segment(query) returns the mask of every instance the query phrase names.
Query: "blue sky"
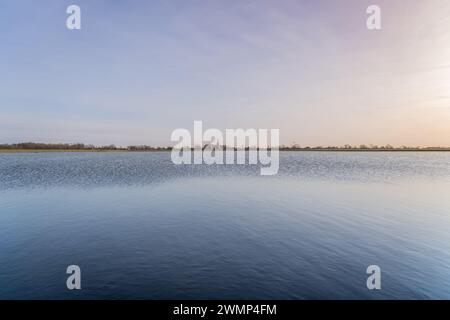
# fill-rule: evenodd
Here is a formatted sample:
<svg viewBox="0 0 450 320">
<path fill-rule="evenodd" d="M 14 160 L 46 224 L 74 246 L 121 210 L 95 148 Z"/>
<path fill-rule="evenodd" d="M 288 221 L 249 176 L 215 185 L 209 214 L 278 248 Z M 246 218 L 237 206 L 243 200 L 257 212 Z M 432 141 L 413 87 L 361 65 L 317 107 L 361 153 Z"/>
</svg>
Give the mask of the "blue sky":
<svg viewBox="0 0 450 320">
<path fill-rule="evenodd" d="M 447 0 L 381 1 L 352 0 L 286 1 L 249 0 L 205 1 L 117 1 L 5 0 L 0 2 L 0 144 L 27 141 L 56 142 L 77 142 L 124 145 L 137 144 L 170 145 L 170 132 L 179 127 L 192 128 L 194 120 L 203 120 L 205 127 L 226 128 L 280 128 L 281 143 L 308 145 L 376 144 L 413 145 L 450 145 L 450 4 Z M 366 27 L 366 6 L 376 3 L 382 8 L 382 31 L 369 31 Z M 82 30 L 66 30 L 66 7 L 71 4 L 80 5 L 82 13 Z"/>
</svg>

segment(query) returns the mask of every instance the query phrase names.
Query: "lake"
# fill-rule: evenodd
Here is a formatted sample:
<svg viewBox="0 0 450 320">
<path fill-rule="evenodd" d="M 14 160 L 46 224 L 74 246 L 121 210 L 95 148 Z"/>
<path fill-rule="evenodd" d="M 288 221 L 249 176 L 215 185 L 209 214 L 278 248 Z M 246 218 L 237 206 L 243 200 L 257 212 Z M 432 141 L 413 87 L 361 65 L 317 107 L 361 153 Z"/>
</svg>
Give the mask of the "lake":
<svg viewBox="0 0 450 320">
<path fill-rule="evenodd" d="M 450 299 L 450 152 L 280 152 L 280 173 L 275 176 L 259 176 L 259 167 L 246 165 L 173 165 L 168 152 L 140 153 L 113 152 L 109 153 L 34 153 L 0 154 L 0 299 L 327 299 Z M 66 287 L 68 265 L 79 265 L 82 273 L 82 289 L 69 291 Z M 381 290 L 368 290 L 366 269 L 370 264 L 381 267 Z"/>
</svg>

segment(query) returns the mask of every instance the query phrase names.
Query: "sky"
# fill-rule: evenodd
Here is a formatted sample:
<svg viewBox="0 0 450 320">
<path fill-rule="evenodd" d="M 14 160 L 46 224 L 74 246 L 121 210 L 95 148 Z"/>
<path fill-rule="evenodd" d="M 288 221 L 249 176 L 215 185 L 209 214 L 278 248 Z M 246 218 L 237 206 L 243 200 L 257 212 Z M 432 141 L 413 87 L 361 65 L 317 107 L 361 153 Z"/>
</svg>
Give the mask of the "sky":
<svg viewBox="0 0 450 320">
<path fill-rule="evenodd" d="M 173 145 L 169 137 L 176 128 L 193 129 L 193 120 L 202 120 L 205 128 L 243 128 L 280 129 L 280 144 L 296 143 L 302 146 L 360 144 L 424 146 L 450 146 L 450 1 L 446 0 L 276 0 L 154 0 L 150 1 L 120 0 L 0 0 L 0 143 L 35 142 L 135 145 Z M 366 8 L 372 4 L 381 6 L 382 30 L 368 30 Z M 68 30 L 66 7 L 76 3 L 81 9 L 81 30 Z"/>
</svg>

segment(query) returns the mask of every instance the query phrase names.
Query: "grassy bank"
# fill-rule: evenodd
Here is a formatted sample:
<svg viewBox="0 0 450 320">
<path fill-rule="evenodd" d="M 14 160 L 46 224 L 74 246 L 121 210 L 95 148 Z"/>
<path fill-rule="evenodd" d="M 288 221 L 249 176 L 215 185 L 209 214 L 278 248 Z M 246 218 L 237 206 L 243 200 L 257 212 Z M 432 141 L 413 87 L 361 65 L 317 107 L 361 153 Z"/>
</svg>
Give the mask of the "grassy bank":
<svg viewBox="0 0 450 320">
<path fill-rule="evenodd" d="M 47 149 L 0 149 L 0 153 L 39 153 L 58 152 L 107 152 L 109 151 L 91 150 L 75 150 L 77 149 L 69 150 Z M 110 151 L 113 152 L 114 150 Z"/>
</svg>

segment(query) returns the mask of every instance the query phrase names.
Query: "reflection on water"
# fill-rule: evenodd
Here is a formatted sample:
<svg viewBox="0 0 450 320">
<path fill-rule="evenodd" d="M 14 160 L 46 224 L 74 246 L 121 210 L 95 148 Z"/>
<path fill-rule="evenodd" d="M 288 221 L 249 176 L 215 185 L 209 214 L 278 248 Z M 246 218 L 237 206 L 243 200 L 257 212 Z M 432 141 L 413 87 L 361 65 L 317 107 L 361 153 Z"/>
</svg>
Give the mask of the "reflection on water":
<svg viewBox="0 0 450 320">
<path fill-rule="evenodd" d="M 176 166 L 170 163 L 170 153 L 92 153 L 0 154 L 0 298 L 58 298 L 122 298 L 177 299 L 242 298 L 267 299 L 348 298 L 353 299 L 450 298 L 450 153 L 341 153 L 290 152 L 281 154 L 279 176 L 260 176 L 257 166 Z M 82 291 L 66 290 L 66 266 L 77 263 L 82 269 Z M 366 267 L 372 264 L 380 265 L 382 272 L 382 291 L 369 291 L 366 286 Z"/>
</svg>

